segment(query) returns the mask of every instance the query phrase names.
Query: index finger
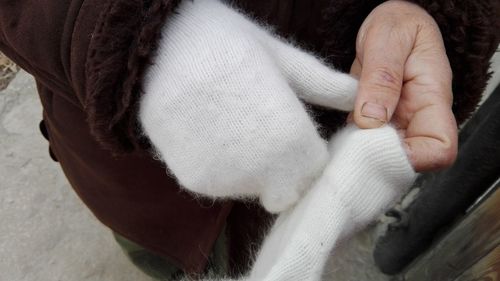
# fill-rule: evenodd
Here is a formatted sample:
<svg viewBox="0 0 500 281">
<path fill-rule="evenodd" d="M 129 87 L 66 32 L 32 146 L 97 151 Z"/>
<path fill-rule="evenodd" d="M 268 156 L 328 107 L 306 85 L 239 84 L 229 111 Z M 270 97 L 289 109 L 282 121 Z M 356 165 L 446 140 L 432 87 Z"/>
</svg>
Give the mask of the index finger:
<svg viewBox="0 0 500 281">
<path fill-rule="evenodd" d="M 416 170 L 421 171 L 435 170 L 451 165 L 456 158 L 458 137 L 457 132 L 457 125 L 452 110 L 452 96 L 451 83 L 452 77 L 451 70 L 439 30 L 435 29 L 423 30 L 424 34 L 418 34 L 420 37 L 406 63 L 405 82 L 400 102 L 396 110 L 395 121 L 400 127 L 405 128 L 405 141 L 410 159 Z"/>
</svg>

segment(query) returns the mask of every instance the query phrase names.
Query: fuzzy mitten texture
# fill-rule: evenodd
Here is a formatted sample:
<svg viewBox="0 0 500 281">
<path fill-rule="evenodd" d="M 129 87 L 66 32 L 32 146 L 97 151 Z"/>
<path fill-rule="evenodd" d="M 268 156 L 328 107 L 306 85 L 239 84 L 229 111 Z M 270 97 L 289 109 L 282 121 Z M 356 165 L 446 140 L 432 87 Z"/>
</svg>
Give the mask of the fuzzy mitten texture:
<svg viewBox="0 0 500 281">
<path fill-rule="evenodd" d="M 293 205 L 321 174 L 328 160 L 327 144 L 319 135 L 312 119 L 301 100 L 310 103 L 343 110 L 352 110 L 357 81 L 348 75 L 330 69 L 313 56 L 283 41 L 231 8 L 216 0 L 183 1 L 164 28 L 155 62 L 148 70 L 145 80 L 145 93 L 141 101 L 139 118 L 144 131 L 162 159 L 183 187 L 196 193 L 212 197 L 235 197 L 258 196 L 264 207 L 271 212 L 283 211 Z"/>
<path fill-rule="evenodd" d="M 274 224 L 259 253 L 248 280 L 289 281 L 321 280 L 324 265 L 329 257 L 335 254 L 334 249 L 340 241 L 347 238 L 357 230 L 367 225 L 394 203 L 412 183 L 416 175 L 407 157 L 396 130 L 389 126 L 376 129 L 363 130 L 351 125 L 334 136 L 329 145 L 331 158 L 321 177 L 299 202 L 293 208 L 282 213 Z"/>
</svg>

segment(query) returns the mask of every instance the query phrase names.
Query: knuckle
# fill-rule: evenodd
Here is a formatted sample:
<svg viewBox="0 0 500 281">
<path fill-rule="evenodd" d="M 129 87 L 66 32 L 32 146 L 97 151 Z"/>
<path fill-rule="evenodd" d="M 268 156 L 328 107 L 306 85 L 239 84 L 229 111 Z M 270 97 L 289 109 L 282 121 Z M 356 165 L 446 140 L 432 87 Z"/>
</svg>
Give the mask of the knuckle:
<svg viewBox="0 0 500 281">
<path fill-rule="evenodd" d="M 441 64 L 443 73 L 444 73 L 444 78 L 450 82 L 452 81 L 453 77 L 453 71 L 451 67 L 451 65 L 447 57 L 446 56 L 446 51 L 445 49 L 441 51 L 441 55 L 444 56 L 443 59 L 444 62 Z"/>
<path fill-rule="evenodd" d="M 450 109 L 453 104 L 454 96 L 452 90 L 447 88 L 448 89 L 443 90 L 443 103 Z"/>
<path fill-rule="evenodd" d="M 446 168 L 452 165 L 455 161 L 457 157 L 458 152 L 456 147 L 451 145 L 442 145 L 440 153 L 436 154 L 436 160 L 435 164 L 437 168 Z"/>
<path fill-rule="evenodd" d="M 457 157 L 458 152 L 457 149 L 454 149 L 450 148 L 446 150 L 445 155 L 446 155 L 443 160 L 443 164 L 448 167 L 449 166 L 451 166 L 455 161 Z"/>
<path fill-rule="evenodd" d="M 422 96 L 427 96 L 430 103 L 438 107 L 445 112 L 451 110 L 451 106 L 453 102 L 453 93 L 451 88 L 445 85 L 434 85 L 429 87 L 428 87 L 424 93 L 423 92 Z"/>
</svg>

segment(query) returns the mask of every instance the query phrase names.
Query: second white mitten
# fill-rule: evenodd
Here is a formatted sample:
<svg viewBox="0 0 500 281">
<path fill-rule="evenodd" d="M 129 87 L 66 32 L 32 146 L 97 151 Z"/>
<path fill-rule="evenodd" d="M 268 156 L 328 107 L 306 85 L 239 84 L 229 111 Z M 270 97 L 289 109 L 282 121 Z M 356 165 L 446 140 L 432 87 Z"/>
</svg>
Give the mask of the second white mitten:
<svg viewBox="0 0 500 281">
<path fill-rule="evenodd" d="M 247 280 L 258 281 L 320 281 L 324 265 L 342 239 L 346 239 L 357 230 L 365 226 L 390 207 L 412 183 L 416 175 L 408 160 L 395 129 L 389 126 L 376 129 L 361 130 L 354 125 L 349 125 L 332 138 L 330 145 L 331 159 L 321 177 L 300 201 L 292 209 L 282 213 L 274 224 L 259 253 L 250 276 Z"/>
</svg>

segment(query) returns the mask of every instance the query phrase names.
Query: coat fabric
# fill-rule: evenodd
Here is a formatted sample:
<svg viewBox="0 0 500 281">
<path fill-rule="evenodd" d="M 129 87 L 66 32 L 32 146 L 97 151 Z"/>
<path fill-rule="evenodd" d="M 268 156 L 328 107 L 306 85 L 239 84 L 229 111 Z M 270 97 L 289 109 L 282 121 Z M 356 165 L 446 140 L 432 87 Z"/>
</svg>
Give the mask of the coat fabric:
<svg viewBox="0 0 500 281">
<path fill-rule="evenodd" d="M 208 254 L 220 232 L 225 228 L 230 238 L 231 264 L 241 272 L 248 256 L 241 249 L 258 242 L 262 235 L 262 227 L 272 218 L 257 205 L 252 203 L 203 201 L 181 191 L 175 180 L 166 174 L 164 165 L 151 156 L 147 139 L 141 134 L 137 125 L 137 103 L 140 98 L 144 71 L 154 60 L 153 56 L 162 26 L 168 23 L 168 18 L 180 0 L 59 0 L 0 0 L 0 50 L 35 77 L 44 110 L 43 117 L 52 152 L 59 162 L 74 190 L 100 221 L 121 235 L 164 257 L 187 272 L 198 273 L 205 269 Z M 355 55 L 355 39 L 360 25 L 373 8 L 384 0 L 228 0 L 234 5 L 258 20 L 275 27 L 277 33 L 293 40 L 302 47 L 315 53 L 340 70 L 348 71 Z M 497 0 L 472 1 L 450 0 L 413 0 L 432 15 L 440 27 L 453 71 L 454 113 L 459 123 L 463 122 L 475 108 L 488 79 L 489 60 L 496 48 L 500 38 L 500 6 Z M 314 108 L 316 118 L 326 136 L 344 123 L 345 114 L 320 108 Z"/>
</svg>

